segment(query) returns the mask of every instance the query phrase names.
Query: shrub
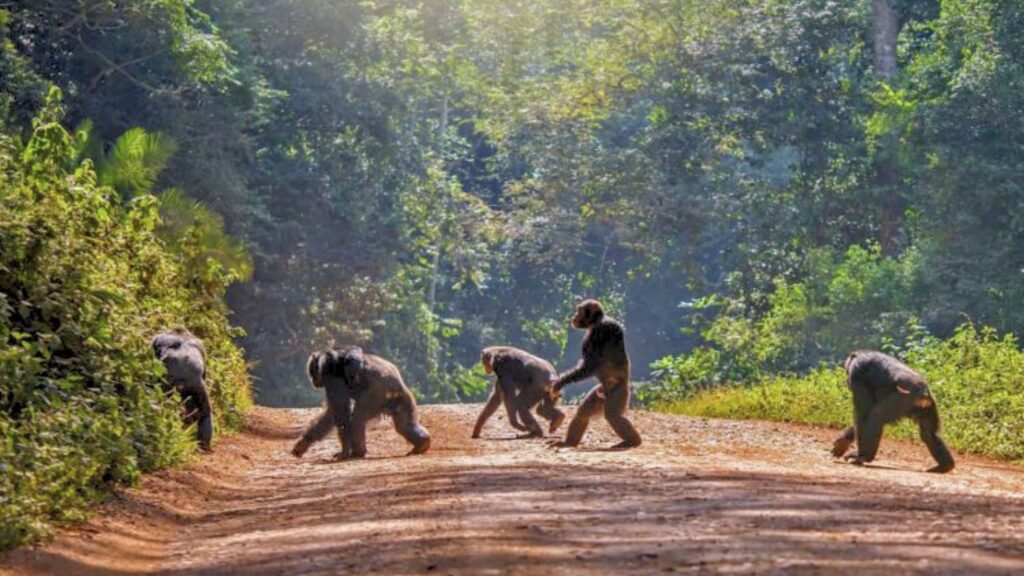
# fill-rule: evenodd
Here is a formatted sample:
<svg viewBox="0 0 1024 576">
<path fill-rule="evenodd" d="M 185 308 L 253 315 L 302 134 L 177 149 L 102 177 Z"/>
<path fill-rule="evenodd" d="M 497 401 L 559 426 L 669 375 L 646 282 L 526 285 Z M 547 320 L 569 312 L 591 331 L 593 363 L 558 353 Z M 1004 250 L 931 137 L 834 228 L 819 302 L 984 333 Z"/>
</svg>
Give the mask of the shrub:
<svg viewBox="0 0 1024 576">
<path fill-rule="evenodd" d="M 63 126 L 58 93 L 53 91 L 26 144 L 0 139 L 0 444 L 0 549 L 45 535 L 52 522 L 79 519 L 86 505 L 100 496 L 111 484 L 133 482 L 141 472 L 183 461 L 194 449 L 193 430 L 181 430 L 175 399 L 161 389 L 162 366 L 154 358 L 148 341 L 157 330 L 176 325 L 186 325 L 207 343 L 209 381 L 221 430 L 238 425 L 250 401 L 249 384 L 241 351 L 230 340 L 239 333 L 229 325 L 222 297 L 229 279 L 216 262 L 204 257 L 201 247 L 187 239 L 171 251 L 154 232 L 159 223 L 157 200 L 146 194 L 124 205 L 112 189 L 99 186 L 91 162 L 78 160 L 72 138 Z"/>
<path fill-rule="evenodd" d="M 917 266 L 915 252 L 909 251 L 899 259 L 885 258 L 877 246 L 864 247 L 852 246 L 839 257 L 826 249 L 813 250 L 807 257 L 802 281 L 792 282 L 779 278 L 761 306 L 744 300 L 712 296 L 698 300 L 694 308 L 715 310 L 700 332 L 707 344 L 682 355 L 663 358 L 652 365 L 655 381 L 639 395 L 649 403 L 664 403 L 684 398 L 697 391 L 727 383 L 741 384 L 764 381 L 774 375 L 803 373 L 823 362 L 834 361 L 851 349 L 888 347 L 894 342 L 910 341 L 922 333 L 917 319 L 910 313 Z"/>
<path fill-rule="evenodd" d="M 951 446 L 959 450 L 1014 460 L 1024 460 L 1024 396 L 1020 392 L 1024 371 L 1024 353 L 1013 335 L 1000 336 L 992 329 L 978 329 L 966 323 L 948 340 L 926 339 L 902 350 L 906 361 L 925 375 L 939 403 L 945 438 Z M 655 404 L 655 409 L 698 416 L 795 422 L 840 427 L 848 426 L 852 417 L 852 403 L 841 368 L 822 367 L 802 377 L 771 377 L 752 385 L 724 387 L 700 393 L 685 399 Z M 904 425 L 894 429 L 894 435 L 909 438 L 917 437 L 916 427 Z"/>
</svg>

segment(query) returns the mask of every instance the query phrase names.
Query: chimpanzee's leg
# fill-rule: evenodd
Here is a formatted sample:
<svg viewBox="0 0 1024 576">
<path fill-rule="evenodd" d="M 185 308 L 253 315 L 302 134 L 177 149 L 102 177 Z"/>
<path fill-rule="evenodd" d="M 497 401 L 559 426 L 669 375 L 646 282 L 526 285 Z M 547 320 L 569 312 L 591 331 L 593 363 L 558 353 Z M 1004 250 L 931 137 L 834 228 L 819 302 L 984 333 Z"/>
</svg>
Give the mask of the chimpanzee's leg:
<svg viewBox="0 0 1024 576">
<path fill-rule="evenodd" d="M 555 445 L 574 447 L 578 446 L 588 427 L 590 419 L 603 411 L 605 403 L 605 399 L 601 393 L 601 388 L 599 384 L 593 388 L 586 396 L 576 412 L 569 426 L 565 439 Z"/>
<path fill-rule="evenodd" d="M 396 431 L 414 447 L 409 454 L 422 454 L 428 451 L 431 441 L 428 431 L 418 422 L 415 405 L 409 399 L 399 399 L 392 412 L 392 418 Z"/>
<path fill-rule="evenodd" d="M 938 434 L 939 424 L 939 417 L 937 407 L 933 402 L 929 407 L 917 410 L 917 417 L 921 439 L 926 445 L 931 455 L 938 464 L 928 472 L 943 473 L 951 471 L 956 467 L 953 457 L 945 443 Z"/>
<path fill-rule="evenodd" d="M 485 424 L 502 403 L 502 395 L 496 383 L 486 404 L 478 417 L 473 431 L 472 438 L 479 438 Z"/>
<path fill-rule="evenodd" d="M 880 442 L 884 425 L 894 422 L 910 414 L 914 408 L 914 397 L 896 392 L 884 397 L 877 402 L 868 415 L 865 425 L 857 428 L 857 455 L 852 459 L 857 463 L 871 462 L 875 459 Z"/>
<path fill-rule="evenodd" d="M 565 419 L 565 415 L 546 394 L 537 407 L 537 412 L 540 416 L 549 421 L 549 428 L 548 433 L 553 434 L 561 425 Z"/>
<path fill-rule="evenodd" d="M 630 448 L 640 446 L 642 441 L 640 435 L 625 414 L 628 409 L 630 393 L 628 382 L 615 385 L 611 390 L 606 392 L 606 402 L 604 408 L 605 418 L 615 432 L 622 440 L 615 448 Z"/>
</svg>

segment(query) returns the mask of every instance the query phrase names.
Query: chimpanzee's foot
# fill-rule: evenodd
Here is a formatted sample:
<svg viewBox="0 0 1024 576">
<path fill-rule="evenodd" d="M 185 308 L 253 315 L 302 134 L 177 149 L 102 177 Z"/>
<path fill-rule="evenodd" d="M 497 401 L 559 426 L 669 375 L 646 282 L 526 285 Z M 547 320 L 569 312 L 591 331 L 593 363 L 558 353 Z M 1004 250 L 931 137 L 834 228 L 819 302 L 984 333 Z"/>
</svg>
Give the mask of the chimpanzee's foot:
<svg viewBox="0 0 1024 576">
<path fill-rule="evenodd" d="M 550 440 L 547 445 L 549 449 L 572 448 L 576 448 L 579 444 L 571 444 L 564 440 Z"/>
<path fill-rule="evenodd" d="M 625 450 L 633 448 L 640 446 L 640 442 L 623 441 L 615 445 L 610 448 L 612 450 Z"/>
<path fill-rule="evenodd" d="M 834 442 L 831 453 L 834 458 L 842 458 L 853 443 L 853 441 L 848 440 L 844 437 L 840 437 Z"/>
</svg>

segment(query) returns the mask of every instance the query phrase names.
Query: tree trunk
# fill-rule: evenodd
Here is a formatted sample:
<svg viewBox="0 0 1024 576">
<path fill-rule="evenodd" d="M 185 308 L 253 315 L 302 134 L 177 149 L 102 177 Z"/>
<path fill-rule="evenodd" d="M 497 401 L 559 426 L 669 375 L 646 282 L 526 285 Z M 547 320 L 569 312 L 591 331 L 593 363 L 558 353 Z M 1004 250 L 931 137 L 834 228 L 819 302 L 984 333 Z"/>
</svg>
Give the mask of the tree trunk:
<svg viewBox="0 0 1024 576">
<path fill-rule="evenodd" d="M 431 268 L 431 276 L 428 293 L 428 306 L 431 314 L 436 316 L 436 297 L 440 276 L 441 255 L 443 238 L 439 238 L 436 242 L 432 257 Z M 445 147 L 445 142 L 449 121 L 449 98 L 447 94 L 442 99 L 441 117 L 439 127 L 439 147 L 443 151 Z M 439 366 L 439 346 L 436 340 L 430 338 L 427 350 L 428 371 L 433 374 Z"/>
<path fill-rule="evenodd" d="M 437 242 L 432 259 L 432 272 L 430 285 L 428 295 L 428 302 L 430 310 L 433 314 L 435 308 L 436 298 L 436 291 L 440 273 L 440 255 L 442 248 L 440 238 Z M 441 118 L 439 128 L 439 134 L 440 146 L 443 148 L 449 121 L 449 98 L 446 94 L 442 100 Z"/>
<path fill-rule="evenodd" d="M 892 7 L 889 0 L 875 0 L 873 7 L 874 41 L 874 72 L 880 78 L 888 81 L 895 77 L 897 71 L 896 44 L 900 26 L 897 13 Z"/>
<path fill-rule="evenodd" d="M 886 159 L 877 164 L 872 185 L 881 192 L 880 219 L 879 223 L 880 241 L 883 251 L 888 256 L 897 256 L 901 250 L 906 204 L 900 185 L 900 171 L 894 155 L 898 144 L 896 134 L 890 134 L 882 144 L 886 152 Z M 897 38 L 901 27 L 897 13 L 891 5 L 891 0 L 874 0 L 873 7 L 874 48 L 874 73 L 881 81 L 890 82 L 896 77 L 898 70 L 896 50 Z"/>
</svg>

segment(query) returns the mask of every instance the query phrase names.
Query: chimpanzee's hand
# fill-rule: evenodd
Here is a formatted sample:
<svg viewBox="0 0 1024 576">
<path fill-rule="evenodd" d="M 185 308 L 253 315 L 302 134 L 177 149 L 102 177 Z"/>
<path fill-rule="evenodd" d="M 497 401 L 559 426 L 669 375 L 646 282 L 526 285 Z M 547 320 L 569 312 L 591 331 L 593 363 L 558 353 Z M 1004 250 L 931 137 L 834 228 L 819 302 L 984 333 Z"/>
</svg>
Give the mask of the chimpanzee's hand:
<svg viewBox="0 0 1024 576">
<path fill-rule="evenodd" d="M 550 386 L 547 393 L 548 398 L 552 403 L 556 403 L 562 398 L 562 394 L 560 389 L 558 388 L 557 384 L 559 380 L 557 376 L 552 375 L 549 380 Z"/>
<path fill-rule="evenodd" d="M 831 453 L 834 458 L 842 458 L 846 453 L 852 444 L 853 442 L 842 435 L 834 441 Z"/>
<path fill-rule="evenodd" d="M 311 442 L 304 439 L 300 439 L 293 447 L 291 451 L 292 455 L 298 458 L 302 457 L 311 445 Z"/>
<path fill-rule="evenodd" d="M 851 464 L 859 466 L 863 466 L 866 462 L 860 458 L 858 454 L 850 454 L 846 455 L 844 459 Z"/>
</svg>

